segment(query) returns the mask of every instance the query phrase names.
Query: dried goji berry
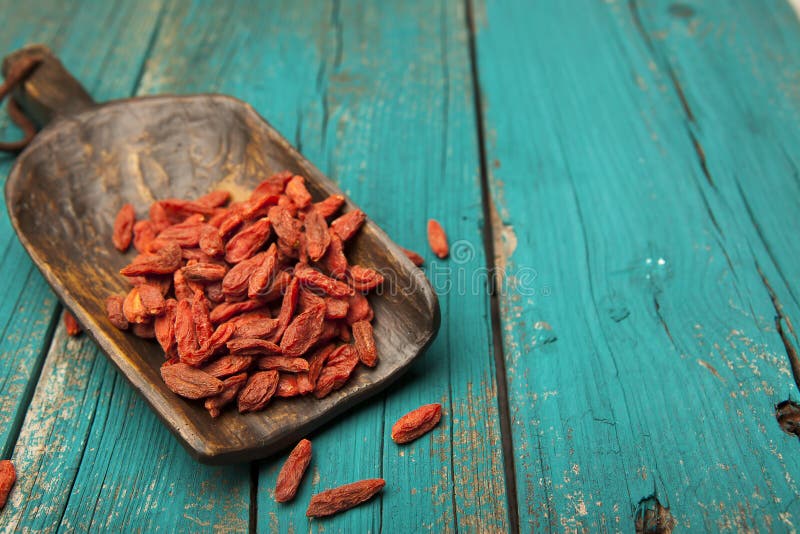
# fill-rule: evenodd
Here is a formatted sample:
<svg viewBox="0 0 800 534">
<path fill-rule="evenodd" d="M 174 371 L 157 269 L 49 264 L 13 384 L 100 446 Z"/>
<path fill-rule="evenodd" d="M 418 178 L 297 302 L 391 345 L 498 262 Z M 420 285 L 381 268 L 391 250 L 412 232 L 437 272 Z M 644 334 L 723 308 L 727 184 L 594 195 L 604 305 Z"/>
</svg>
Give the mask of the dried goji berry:
<svg viewBox="0 0 800 534">
<path fill-rule="evenodd" d="M 204 215 L 208 216 L 213 214 L 213 208 L 191 201 L 171 198 L 162 200 L 160 202 L 165 211 L 170 218 L 182 219 L 194 215 Z"/>
<path fill-rule="evenodd" d="M 193 399 L 198 399 L 216 395 L 222 392 L 224 386 L 220 380 L 200 370 L 180 362 L 174 364 L 161 367 L 161 375 L 167 387 L 175 393 L 186 398 Z"/>
<path fill-rule="evenodd" d="M 329 355 L 316 383 L 314 393 L 317 398 L 323 398 L 333 391 L 341 388 L 350 376 L 359 360 L 356 350 L 350 345 L 342 345 L 336 349 Z"/>
<path fill-rule="evenodd" d="M 124 204 L 120 209 L 116 216 L 113 228 L 112 239 L 114 245 L 116 249 L 124 253 L 128 249 L 133 239 L 133 230 L 135 222 L 135 212 L 132 204 Z"/>
<path fill-rule="evenodd" d="M 318 211 L 312 207 L 306 215 L 304 221 L 306 241 L 306 248 L 309 258 L 313 261 L 318 261 L 324 256 L 331 241 L 329 229 L 324 217 Z"/>
<path fill-rule="evenodd" d="M 326 307 L 323 302 L 298 315 L 289 325 L 284 332 L 280 345 L 284 356 L 297 357 L 302 355 L 312 346 L 317 342 L 322 332 Z"/>
<path fill-rule="evenodd" d="M 254 255 L 266 242 L 270 236 L 271 224 L 269 218 L 261 218 L 251 225 L 240 231 L 229 240 L 225 247 L 225 258 L 228 263 L 238 263 Z"/>
<path fill-rule="evenodd" d="M 149 219 L 153 229 L 156 234 L 164 230 L 172 224 L 165 210 L 160 202 L 154 202 L 149 209 Z"/>
<path fill-rule="evenodd" d="M 151 316 L 156 316 L 162 314 L 164 310 L 165 300 L 160 288 L 147 283 L 137 286 L 137 288 L 141 302 L 147 314 Z"/>
<path fill-rule="evenodd" d="M 209 313 L 209 308 L 208 301 L 202 291 L 196 290 L 192 303 L 192 317 L 195 329 L 197 343 L 202 347 L 207 345 L 210 338 L 214 332 L 214 328 L 210 320 Z"/>
<path fill-rule="evenodd" d="M 329 298 L 324 299 L 326 307 L 325 319 L 342 319 L 346 317 L 349 306 L 348 305 L 348 301 L 343 299 Z"/>
<path fill-rule="evenodd" d="M 263 258 L 253 270 L 249 278 L 247 294 L 249 298 L 256 298 L 264 294 L 270 287 L 274 276 L 278 268 L 277 249 L 273 242 L 264 254 Z"/>
<path fill-rule="evenodd" d="M 182 269 L 184 277 L 190 281 L 206 283 L 223 280 L 223 279 L 228 271 L 226 267 L 222 265 L 211 263 L 199 262 L 190 266 L 187 266 Z"/>
<path fill-rule="evenodd" d="M 431 249 L 437 257 L 444 259 L 449 255 L 449 247 L 446 234 L 440 223 L 433 219 L 429 219 L 427 226 L 428 239 Z"/>
<path fill-rule="evenodd" d="M 321 260 L 322 265 L 332 277 L 339 279 L 344 279 L 349 268 L 349 264 L 344 254 L 343 245 L 342 241 L 339 237 L 333 230 L 329 230 L 330 242 L 325 255 Z"/>
<path fill-rule="evenodd" d="M 170 242 L 161 248 L 157 254 L 146 254 L 137 256 L 131 264 L 120 270 L 121 274 L 127 276 L 133 276 L 159 274 L 170 274 L 180 267 L 182 257 L 180 246 L 176 243 Z"/>
<path fill-rule="evenodd" d="M 230 194 L 228 191 L 220 190 L 214 190 L 196 199 L 194 203 L 210 208 L 214 208 L 223 206 L 230 200 Z"/>
<path fill-rule="evenodd" d="M 237 211 L 231 210 L 225 217 L 221 219 L 218 226 L 220 235 L 224 238 L 236 230 L 242 224 L 244 220 L 241 214 Z"/>
<path fill-rule="evenodd" d="M 222 289 L 222 285 L 221 281 L 205 284 L 205 292 L 208 299 L 216 304 L 224 301 L 224 294 Z"/>
<path fill-rule="evenodd" d="M 311 498 L 306 514 L 309 517 L 318 517 L 329 516 L 352 508 L 368 500 L 381 491 L 386 484 L 382 478 L 363 480 L 318 493 Z"/>
<path fill-rule="evenodd" d="M 331 223 L 331 227 L 341 239 L 344 242 L 348 241 L 362 226 L 366 219 L 364 212 L 358 209 L 354 209 L 336 219 Z"/>
<path fill-rule="evenodd" d="M 235 326 L 235 336 L 242 338 L 265 338 L 274 332 L 277 327 L 278 323 L 277 319 L 273 319 L 268 312 L 249 312 L 251 313 L 241 315 L 230 320 Z"/>
<path fill-rule="evenodd" d="M 285 187 L 285 193 L 299 209 L 303 209 L 310 205 L 312 199 L 310 194 L 305 186 L 305 181 L 303 177 L 295 174 L 287 183 Z"/>
<path fill-rule="evenodd" d="M 251 194 L 251 199 L 255 199 L 267 195 L 278 195 L 284 192 L 285 187 L 288 181 L 293 177 L 293 173 L 284 170 L 283 172 L 277 173 L 262 181 L 254 190 Z"/>
<path fill-rule="evenodd" d="M 259 369 L 266 370 L 276 370 L 289 373 L 297 373 L 309 371 L 309 362 L 303 358 L 298 357 L 276 356 L 262 356 L 256 362 Z"/>
<path fill-rule="evenodd" d="M 247 297 L 250 278 L 255 270 L 266 258 L 266 253 L 259 253 L 233 266 L 227 273 L 222 281 L 222 289 L 227 301 L 232 301 L 242 300 Z"/>
<path fill-rule="evenodd" d="M 377 363 L 377 350 L 375 344 L 372 325 L 367 321 L 360 321 L 352 324 L 352 332 L 354 340 L 354 344 L 360 360 L 363 364 L 373 368 Z"/>
<path fill-rule="evenodd" d="M 330 195 L 329 197 L 319 202 L 313 204 L 313 206 L 323 217 L 327 218 L 333 216 L 341 207 L 344 203 L 345 199 L 342 195 Z"/>
<path fill-rule="evenodd" d="M 264 340 L 256 338 L 236 338 L 227 342 L 228 350 L 233 354 L 258 355 L 282 355 L 281 348 L 274 343 Z"/>
<path fill-rule="evenodd" d="M 288 502 L 294 498 L 307 468 L 310 463 L 312 456 L 312 443 L 308 440 L 303 438 L 295 447 L 289 455 L 281 469 L 276 480 L 275 495 L 276 502 Z"/>
<path fill-rule="evenodd" d="M 287 244 L 288 247 L 294 249 L 299 248 L 302 225 L 300 221 L 292 217 L 290 213 L 285 207 L 278 205 L 270 208 L 268 216 L 273 226 L 275 232 L 278 237 Z"/>
<path fill-rule="evenodd" d="M 213 257 L 222 255 L 224 252 L 224 243 L 218 229 L 211 225 L 208 224 L 201 227 L 200 234 L 198 243 L 199 249 L 209 256 Z"/>
<path fill-rule="evenodd" d="M 154 323 L 154 327 L 156 338 L 165 353 L 170 353 L 175 343 L 175 320 L 178 302 L 173 299 L 166 299 L 163 314 L 155 318 Z"/>
<path fill-rule="evenodd" d="M 274 370 L 257 372 L 250 376 L 247 383 L 239 393 L 238 398 L 238 412 L 243 413 L 257 411 L 264 409 L 276 391 L 279 377 L 279 372 Z"/>
<path fill-rule="evenodd" d="M 391 436 L 396 443 L 401 444 L 410 442 L 420 437 L 435 427 L 441 419 L 441 415 L 442 407 L 440 403 L 424 405 L 408 413 L 399 419 L 392 427 Z"/>
<path fill-rule="evenodd" d="M 238 210 L 244 220 L 249 220 L 267 216 L 271 206 L 277 205 L 280 197 L 277 195 L 267 195 L 259 198 L 250 200 L 242 203 Z"/>
<path fill-rule="evenodd" d="M 424 264 L 424 260 L 421 255 L 411 250 L 407 249 L 401 247 L 402 252 L 410 259 L 415 266 L 421 266 Z"/>
<path fill-rule="evenodd" d="M 214 361 L 203 367 L 202 370 L 214 377 L 221 378 L 246 371 L 251 365 L 254 358 L 251 356 L 230 354 L 221 357 Z"/>
<path fill-rule="evenodd" d="M 156 237 L 156 231 L 149 219 L 135 222 L 133 229 L 133 244 L 135 248 L 139 253 L 143 253 L 149 250 L 149 245 Z"/>
<path fill-rule="evenodd" d="M 73 315 L 68 311 L 64 309 L 63 317 L 63 321 L 67 334 L 72 337 L 77 336 L 83 331 L 81 327 Z"/>
<path fill-rule="evenodd" d="M 214 307 L 210 314 L 210 319 L 213 324 L 218 324 L 224 322 L 241 313 L 252 311 L 262 307 L 266 304 L 260 300 L 246 300 L 248 301 L 228 303 L 230 302 L 222 303 Z"/>
<path fill-rule="evenodd" d="M 275 330 L 271 335 L 269 339 L 274 342 L 280 342 L 285 330 L 289 324 L 294 313 L 298 301 L 299 291 L 299 281 L 293 277 L 284 294 L 279 314 L 277 318 L 278 322 Z"/>
<path fill-rule="evenodd" d="M 110 322 L 117 328 L 121 330 L 125 330 L 128 329 L 129 324 L 124 314 L 123 307 L 124 297 L 113 295 L 106 298 L 106 311 Z"/>
<path fill-rule="evenodd" d="M 348 285 L 327 276 L 317 270 L 310 267 L 300 267 L 295 270 L 295 276 L 301 283 L 318 289 L 330 296 L 335 297 L 345 297 L 351 295 L 353 291 Z"/>
<path fill-rule="evenodd" d="M 349 326 L 356 322 L 365 320 L 367 321 L 371 321 L 373 317 L 372 309 L 368 301 L 367 297 L 360 293 L 357 292 L 349 297 L 348 298 L 348 309 L 346 317 L 346 322 Z"/>
<path fill-rule="evenodd" d="M 373 269 L 362 267 L 358 265 L 353 265 L 348 272 L 348 277 L 350 285 L 355 289 L 362 292 L 371 290 L 381 285 L 385 278 L 379 273 Z"/>
<path fill-rule="evenodd" d="M 152 275 L 143 277 L 143 284 L 147 284 L 158 288 L 162 296 L 166 297 L 170 290 L 172 285 L 172 281 L 173 277 L 170 275 Z"/>
<path fill-rule="evenodd" d="M 182 358 L 189 356 L 198 349 L 192 312 L 192 301 L 187 299 L 179 300 L 176 308 L 175 327 L 175 334 L 178 354 Z"/>
<path fill-rule="evenodd" d="M 189 285 L 183 274 L 182 270 L 176 270 L 173 274 L 173 283 L 175 296 L 177 300 L 192 299 L 194 294 L 193 289 Z"/>
<path fill-rule="evenodd" d="M 125 298 L 123 304 L 123 312 L 127 321 L 130 323 L 144 323 L 150 320 L 150 316 L 143 304 L 140 296 L 138 287 L 134 287 L 129 292 Z"/>
<path fill-rule="evenodd" d="M 240 373 L 225 379 L 223 382 L 223 389 L 221 393 L 212 397 L 207 398 L 204 403 L 204 407 L 208 410 L 212 418 L 219 417 L 221 409 L 232 401 L 247 381 L 247 373 Z"/>
<path fill-rule="evenodd" d="M 200 238 L 201 229 L 205 226 L 200 222 L 192 222 L 179 223 L 166 228 L 157 235 L 156 239 L 160 241 L 173 241 L 185 248 L 198 246 Z"/>
<path fill-rule="evenodd" d="M 257 299 L 265 303 L 269 303 L 282 297 L 288 289 L 293 278 L 290 274 L 285 271 L 279 271 L 275 276 L 271 284 L 264 294 L 258 295 Z"/>
<path fill-rule="evenodd" d="M 181 361 L 198 368 L 223 349 L 231 338 L 235 330 L 235 326 L 230 323 L 224 323 L 216 329 L 204 343 L 200 344 L 199 348 L 181 356 Z"/>
<path fill-rule="evenodd" d="M 309 369 L 308 373 L 302 373 L 298 374 L 298 387 L 305 391 L 303 394 L 313 392 L 320 374 L 325 363 L 328 357 L 333 353 L 336 348 L 334 344 L 329 344 L 317 349 L 309 358 Z"/>
<path fill-rule="evenodd" d="M 9 460 L 0 460 L 0 509 L 3 509 L 7 501 L 12 488 L 16 481 L 16 471 L 13 463 Z"/>
</svg>

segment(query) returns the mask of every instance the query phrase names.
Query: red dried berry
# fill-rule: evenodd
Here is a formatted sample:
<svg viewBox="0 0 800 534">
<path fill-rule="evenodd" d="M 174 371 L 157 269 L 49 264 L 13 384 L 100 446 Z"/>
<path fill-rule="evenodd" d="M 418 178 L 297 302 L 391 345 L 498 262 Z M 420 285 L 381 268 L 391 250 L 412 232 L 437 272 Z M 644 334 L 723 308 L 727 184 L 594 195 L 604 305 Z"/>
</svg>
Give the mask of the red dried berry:
<svg viewBox="0 0 800 534">
<path fill-rule="evenodd" d="M 278 475 L 275 490 L 275 498 L 276 502 L 288 502 L 294 498 L 301 482 L 304 474 L 311 460 L 312 454 L 312 443 L 308 440 L 303 438 L 296 446 L 289 455 Z"/>
<path fill-rule="evenodd" d="M 394 441 L 399 444 L 407 443 L 417 439 L 428 432 L 436 426 L 441 419 L 442 405 L 437 403 L 425 405 L 410 412 L 399 419 L 392 427 L 391 436 Z"/>
<path fill-rule="evenodd" d="M 440 223 L 433 219 L 429 219 L 427 226 L 428 239 L 431 249 L 437 257 L 444 259 L 449 255 L 449 247 L 446 234 Z"/>
<path fill-rule="evenodd" d="M 125 204 L 120 209 L 116 216 L 113 228 L 112 239 L 114 245 L 117 250 L 124 252 L 128 250 L 133 239 L 133 231 L 135 222 L 135 212 L 132 204 Z"/>
<path fill-rule="evenodd" d="M 384 488 L 385 482 L 382 478 L 363 480 L 318 493 L 312 497 L 306 512 L 307 517 L 320 517 L 332 515 L 352 508 L 370 499 Z"/>
<path fill-rule="evenodd" d="M 240 392 L 238 398 L 238 412 L 243 413 L 263 410 L 271 399 L 276 390 L 279 378 L 279 372 L 274 371 L 268 371 L 256 372 L 249 378 L 247 383 Z"/>
<path fill-rule="evenodd" d="M 63 321 L 66 331 L 68 335 L 74 337 L 79 335 L 82 331 L 81 327 L 73 315 L 68 311 L 64 309 L 63 316 Z"/>
</svg>

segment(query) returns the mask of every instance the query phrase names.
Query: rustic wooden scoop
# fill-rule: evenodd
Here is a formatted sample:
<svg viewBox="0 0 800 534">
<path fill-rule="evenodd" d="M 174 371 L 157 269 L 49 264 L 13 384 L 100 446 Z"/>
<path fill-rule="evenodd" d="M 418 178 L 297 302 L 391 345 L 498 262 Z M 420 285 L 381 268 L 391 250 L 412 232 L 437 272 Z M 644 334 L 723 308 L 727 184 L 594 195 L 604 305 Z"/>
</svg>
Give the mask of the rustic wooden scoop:
<svg viewBox="0 0 800 534">
<path fill-rule="evenodd" d="M 360 369 L 342 389 L 321 400 L 313 398 L 275 399 L 264 412 L 242 415 L 231 409 L 213 421 L 201 404 L 183 400 L 166 388 L 158 372 L 164 356 L 158 344 L 115 329 L 106 318 L 104 300 L 109 295 L 127 292 L 127 285 L 118 272 L 135 253 L 120 254 L 111 246 L 112 222 L 119 207 L 130 201 L 142 215 L 153 201 L 169 197 L 195 198 L 213 189 L 226 189 L 239 198 L 276 171 L 287 170 L 303 175 L 315 200 L 342 192 L 248 105 L 229 96 L 213 95 L 146 97 L 97 104 L 46 47 L 32 46 L 9 55 L 3 62 L 4 76 L 16 62 L 36 54 L 43 60 L 13 94 L 23 110 L 44 128 L 17 160 L 6 182 L 6 200 L 11 221 L 24 247 L 53 289 L 90 335 L 193 456 L 206 463 L 236 462 L 268 456 L 297 441 L 315 428 L 382 390 L 401 374 L 435 337 L 440 321 L 438 300 L 422 271 L 414 266 L 379 227 L 369 220 L 347 251 L 352 262 L 389 272 L 382 294 L 372 296 L 375 336 L 380 359 L 376 369 Z M 345 211 L 357 207 L 348 198 Z"/>
</svg>

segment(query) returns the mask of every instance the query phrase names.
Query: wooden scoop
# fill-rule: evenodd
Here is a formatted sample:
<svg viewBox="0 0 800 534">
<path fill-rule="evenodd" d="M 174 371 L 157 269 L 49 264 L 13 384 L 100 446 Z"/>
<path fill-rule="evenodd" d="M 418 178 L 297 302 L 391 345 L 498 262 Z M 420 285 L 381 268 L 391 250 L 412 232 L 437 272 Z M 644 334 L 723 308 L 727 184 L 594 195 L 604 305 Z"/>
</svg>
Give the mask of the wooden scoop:
<svg viewBox="0 0 800 534">
<path fill-rule="evenodd" d="M 214 95 L 142 97 L 97 104 L 46 47 L 32 46 L 9 55 L 3 62 L 3 75 L 18 61 L 35 54 L 44 58 L 13 94 L 23 110 L 44 128 L 16 160 L 6 183 L 6 200 L 11 221 L 24 247 L 55 292 L 87 332 L 195 458 L 208 463 L 238 462 L 268 456 L 295 442 L 320 425 L 379 392 L 399 376 L 434 339 L 440 323 L 438 300 L 426 278 L 376 224 L 369 220 L 347 250 L 351 262 L 388 272 L 382 293 L 370 297 L 374 312 L 374 332 L 380 359 L 376 369 L 359 369 L 344 388 L 321 400 L 310 398 L 275 399 L 264 412 L 241 415 L 233 409 L 213 420 L 200 403 L 185 401 L 166 388 L 158 371 L 165 358 L 157 342 L 140 339 L 111 325 L 105 315 L 105 297 L 126 292 L 129 286 L 118 272 L 136 253 L 121 254 L 112 247 L 112 225 L 116 212 L 125 203 L 132 203 L 140 215 L 156 200 L 172 197 L 193 199 L 213 189 L 226 189 L 239 199 L 272 174 L 285 169 L 304 176 L 315 200 L 343 192 L 308 161 L 247 104 L 229 96 Z M 357 208 L 348 198 L 344 210 Z"/>
</svg>

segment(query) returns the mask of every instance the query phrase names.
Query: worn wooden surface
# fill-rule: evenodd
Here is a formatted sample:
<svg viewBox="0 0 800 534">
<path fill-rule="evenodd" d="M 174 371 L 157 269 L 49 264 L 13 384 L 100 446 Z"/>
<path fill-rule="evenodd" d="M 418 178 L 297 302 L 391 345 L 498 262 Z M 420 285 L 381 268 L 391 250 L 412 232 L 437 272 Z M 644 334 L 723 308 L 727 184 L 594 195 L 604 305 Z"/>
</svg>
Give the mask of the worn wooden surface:
<svg viewBox="0 0 800 534">
<path fill-rule="evenodd" d="M 788 2 L 662 2 L 656 1 L 365 3 L 333 0 L 308 6 L 295 2 L 215 4 L 203 2 L 100 3 L 79 11 L 75 2 L 3 7 L 7 20 L 0 44 L 6 52 L 33 41 L 46 41 L 99 101 L 136 94 L 225 92 L 248 101 L 363 207 L 398 243 L 425 253 L 427 273 L 441 294 L 443 323 L 437 342 L 403 380 L 379 399 L 312 434 L 315 460 L 294 504 L 277 506 L 271 498 L 280 458 L 235 467 L 211 468 L 196 465 L 88 339 L 66 339 L 57 319 L 57 303 L 23 252 L 4 215 L 0 220 L 5 288 L 0 301 L 3 445 L 21 476 L 0 519 L 1 530 L 81 530 L 394 532 L 399 530 L 522 531 L 633 531 L 636 506 L 653 494 L 670 509 L 681 531 L 794 531 L 799 520 L 797 439 L 780 432 L 772 405 L 797 394 L 786 349 L 799 346 L 789 320 L 799 318 L 796 214 L 800 203 L 798 174 L 800 25 Z M 388 479 L 384 496 L 344 515 L 310 523 L 303 514 L 310 495 L 322 489 L 372 475 Z M 395 418 L 419 404 L 439 400 L 446 406 L 442 424 L 428 437 L 402 449 L 387 438 Z M 426 250 L 426 218 L 437 217 L 449 232 L 454 257 L 442 263 Z M 500 275 L 494 319 L 484 269 L 489 254 Z M 0 136 L 15 135 L 2 117 Z"/>
</svg>

